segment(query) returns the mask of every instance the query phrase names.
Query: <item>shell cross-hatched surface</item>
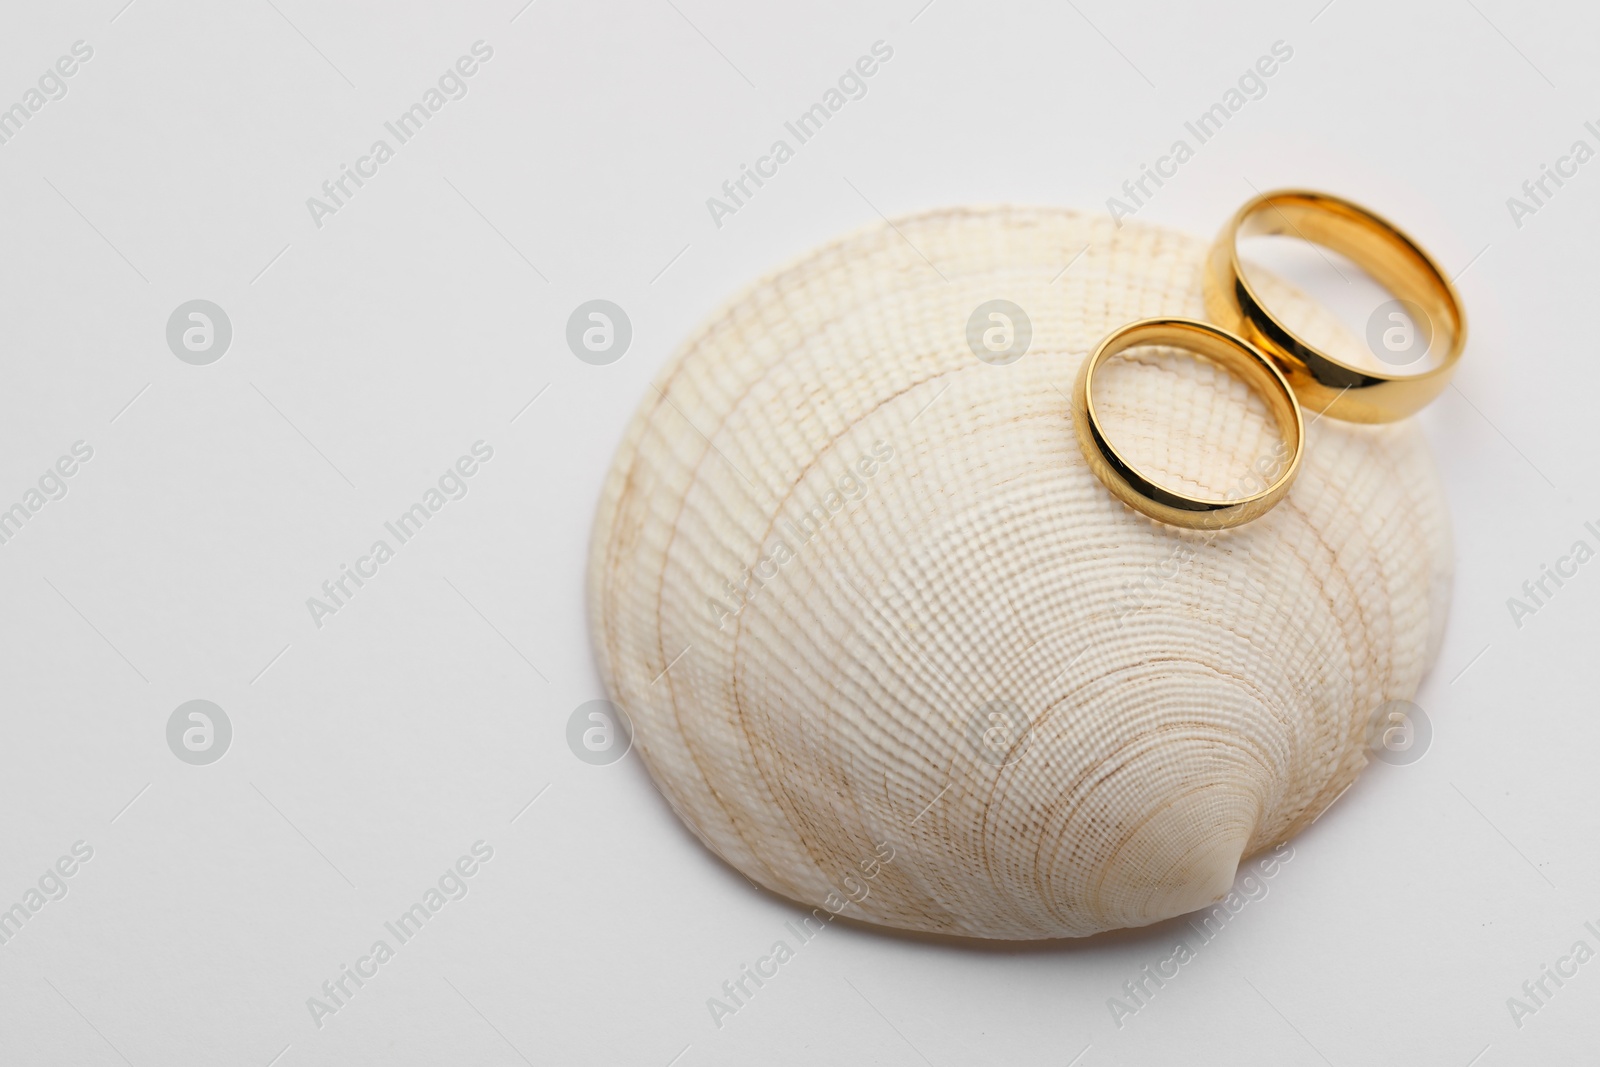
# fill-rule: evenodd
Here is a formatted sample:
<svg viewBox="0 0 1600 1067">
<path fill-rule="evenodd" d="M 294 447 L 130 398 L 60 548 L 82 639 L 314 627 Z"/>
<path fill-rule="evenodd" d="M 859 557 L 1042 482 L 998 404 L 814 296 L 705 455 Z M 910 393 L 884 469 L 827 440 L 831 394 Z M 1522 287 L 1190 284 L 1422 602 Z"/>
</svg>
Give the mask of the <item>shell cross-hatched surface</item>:
<svg viewBox="0 0 1600 1067">
<path fill-rule="evenodd" d="M 1332 803 L 1365 765 L 1368 716 L 1385 701 L 1412 697 L 1439 645 L 1449 595 L 1451 556 L 1447 511 L 1426 442 L 1413 422 L 1366 428 L 1308 416 L 1307 455 L 1291 494 L 1261 520 L 1220 534 L 1177 530 L 1119 504 L 1090 473 L 1074 434 L 1068 402 L 1079 361 L 1112 327 L 1154 314 L 1202 317 L 1203 239 L 1060 209 L 943 210 L 872 227 L 824 247 L 754 285 L 709 320 L 658 374 L 623 439 L 603 490 L 591 547 L 589 611 L 602 677 L 634 723 L 635 743 L 660 790 L 707 847 L 757 883 L 805 905 L 904 930 L 998 939 L 1054 938 L 1143 925 L 1202 907 L 1227 893 L 1241 859 L 1293 836 Z M 1142 349 L 1108 370 L 1099 388 L 1108 431 L 1127 457 L 1175 487 L 1218 495 L 1249 491 L 1252 466 L 1271 461 L 1278 438 L 1264 407 L 1239 380 L 1181 353 Z M 1267 279 L 1268 297 L 1307 322 L 1317 313 L 1305 296 Z"/>
</svg>

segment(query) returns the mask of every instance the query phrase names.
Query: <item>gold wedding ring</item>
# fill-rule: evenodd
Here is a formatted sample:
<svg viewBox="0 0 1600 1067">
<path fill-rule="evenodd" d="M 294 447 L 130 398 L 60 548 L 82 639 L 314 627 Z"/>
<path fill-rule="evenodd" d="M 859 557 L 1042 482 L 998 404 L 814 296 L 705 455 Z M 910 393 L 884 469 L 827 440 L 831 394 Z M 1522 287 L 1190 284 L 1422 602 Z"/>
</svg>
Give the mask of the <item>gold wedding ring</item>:
<svg viewBox="0 0 1600 1067">
<path fill-rule="evenodd" d="M 1464 313 L 1454 286 L 1433 260 L 1403 232 L 1383 218 L 1347 200 L 1315 191 L 1283 190 L 1260 195 L 1247 202 L 1222 229 L 1212 247 L 1204 271 L 1205 303 L 1209 317 L 1273 357 L 1305 407 L 1342 420 L 1366 423 L 1390 422 L 1407 416 L 1425 406 L 1444 389 L 1459 360 L 1467 336 Z M 1240 236 L 1289 235 L 1332 249 L 1354 261 L 1396 297 L 1415 306 L 1425 316 L 1432 349 L 1444 352 L 1442 360 L 1434 368 L 1414 375 L 1390 376 L 1356 369 L 1300 339 L 1266 308 L 1242 272 L 1238 249 Z"/>
<path fill-rule="evenodd" d="M 1150 318 L 1127 324 L 1110 333 L 1082 363 L 1075 383 L 1072 401 L 1074 421 L 1080 445 L 1092 471 L 1118 499 L 1144 514 L 1171 525 L 1197 529 L 1221 529 L 1246 523 L 1270 510 L 1287 492 L 1301 464 L 1304 430 L 1300 406 L 1286 378 L 1268 357 L 1240 337 L 1209 323 L 1181 318 Z M 1144 345 L 1167 345 L 1195 353 L 1241 378 L 1267 403 L 1288 456 L 1271 483 L 1257 492 L 1235 498 L 1215 499 L 1188 496 L 1161 486 L 1133 467 L 1107 439 L 1097 414 L 1094 387 L 1095 373 L 1103 363 L 1129 348 Z"/>
</svg>

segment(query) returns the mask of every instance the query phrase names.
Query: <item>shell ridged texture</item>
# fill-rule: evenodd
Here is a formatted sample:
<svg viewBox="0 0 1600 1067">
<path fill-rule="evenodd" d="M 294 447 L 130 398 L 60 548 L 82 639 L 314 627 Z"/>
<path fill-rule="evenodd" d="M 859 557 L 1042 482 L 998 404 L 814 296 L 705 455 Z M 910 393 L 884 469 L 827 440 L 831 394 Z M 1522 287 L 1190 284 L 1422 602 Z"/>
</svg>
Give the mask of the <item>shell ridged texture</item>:
<svg viewBox="0 0 1600 1067">
<path fill-rule="evenodd" d="M 635 744 L 666 799 L 706 845 L 757 883 L 811 907 L 871 890 L 842 914 L 886 926 L 951 935 L 1015 939 L 1075 936 L 1158 921 L 1208 904 L 1227 892 L 1241 859 L 1306 827 L 1364 767 L 1367 717 L 1383 701 L 1412 697 L 1440 642 L 1451 582 L 1448 515 L 1430 454 L 1414 423 L 1366 428 L 1308 416 L 1307 459 L 1289 498 L 1261 520 L 1222 534 L 1180 531 L 1141 517 L 1113 499 L 1089 471 L 1073 434 L 1068 399 L 1080 360 L 1110 328 L 1149 315 L 1204 316 L 1199 279 L 1206 243 L 1192 236 L 1055 209 L 942 210 L 870 228 L 821 249 L 750 288 L 700 328 L 659 375 L 630 425 L 602 493 L 589 562 L 591 624 L 603 679 L 634 722 Z M 1220 494 L 1277 440 L 1265 408 L 1239 380 L 1187 355 L 1144 349 L 1105 373 L 1102 408 L 1118 447 L 1172 485 Z M 1033 324 L 1027 354 L 1003 367 L 976 359 L 965 334 L 974 307 L 999 297 L 1021 305 Z M 1315 321 L 1314 304 L 1268 278 L 1268 299 Z M 896 851 L 869 881 L 859 871 L 883 841 Z"/>
</svg>

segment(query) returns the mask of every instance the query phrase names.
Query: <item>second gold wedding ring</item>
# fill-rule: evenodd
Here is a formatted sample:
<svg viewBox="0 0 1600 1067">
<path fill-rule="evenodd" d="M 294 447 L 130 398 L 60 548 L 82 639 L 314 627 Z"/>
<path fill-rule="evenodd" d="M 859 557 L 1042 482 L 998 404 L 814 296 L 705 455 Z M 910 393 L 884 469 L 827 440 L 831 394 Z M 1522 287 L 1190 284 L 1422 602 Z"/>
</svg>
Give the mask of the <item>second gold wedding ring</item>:
<svg viewBox="0 0 1600 1067">
<path fill-rule="evenodd" d="M 1244 340 L 1212 324 L 1183 318 L 1152 318 L 1130 323 L 1110 333 L 1082 363 L 1073 389 L 1073 419 L 1080 445 L 1092 471 L 1118 499 L 1146 515 L 1175 526 L 1200 529 L 1220 529 L 1246 523 L 1270 510 L 1287 492 L 1301 465 L 1304 431 L 1300 407 L 1287 380 L 1270 359 Z M 1287 456 L 1278 467 L 1275 478 L 1260 491 L 1235 498 L 1222 499 L 1190 496 L 1161 486 L 1123 457 L 1107 438 L 1096 409 L 1095 374 L 1104 363 L 1126 349 L 1145 345 L 1164 345 L 1191 351 L 1239 377 L 1263 398 L 1275 422 Z"/>
<path fill-rule="evenodd" d="M 1276 360 L 1305 408 L 1347 421 L 1378 423 L 1405 418 L 1433 400 L 1446 386 L 1465 345 L 1466 327 L 1461 304 L 1451 281 L 1417 244 L 1387 220 L 1349 201 L 1328 194 L 1303 190 L 1284 190 L 1259 195 L 1242 206 L 1215 239 L 1206 264 L 1203 284 L 1208 315 Z M 1419 321 L 1406 326 L 1429 337 L 1428 350 L 1441 353 L 1435 365 L 1419 374 L 1391 375 L 1359 370 L 1302 339 L 1267 308 L 1242 271 L 1238 247 L 1241 236 L 1291 235 L 1346 255 L 1403 302 Z"/>
</svg>

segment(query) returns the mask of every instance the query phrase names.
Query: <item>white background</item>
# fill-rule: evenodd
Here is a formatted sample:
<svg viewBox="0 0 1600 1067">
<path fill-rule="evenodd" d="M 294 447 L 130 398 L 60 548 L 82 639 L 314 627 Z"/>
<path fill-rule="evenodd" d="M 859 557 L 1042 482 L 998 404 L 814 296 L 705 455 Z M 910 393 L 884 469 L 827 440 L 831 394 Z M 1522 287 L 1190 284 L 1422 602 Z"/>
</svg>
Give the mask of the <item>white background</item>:
<svg viewBox="0 0 1600 1067">
<path fill-rule="evenodd" d="M 1591 162 L 1518 228 L 1505 201 L 1600 119 L 1593 11 L 1485 0 L 1148 5 L 977 2 L 757 5 L 708 0 L 410 5 L 98 0 L 7 6 L 0 35 L 0 106 L 12 104 L 78 39 L 94 56 L 0 151 L 0 506 L 12 505 L 78 439 L 95 454 L 0 553 L 0 908 L 14 903 L 79 839 L 95 854 L 0 952 L 0 1062 L 8 1064 L 743 1064 L 1554 1063 L 1591 1062 L 1600 1025 L 1600 962 L 1591 962 L 1518 1028 L 1505 1001 L 1600 921 L 1598 562 L 1517 628 L 1505 603 L 1599 519 L 1593 326 L 1600 162 Z M 625 421 L 676 343 L 734 290 L 823 240 L 888 215 L 961 202 L 1047 203 L 1097 210 L 1279 39 L 1294 58 L 1138 215 L 1206 235 L 1255 187 L 1302 184 L 1343 193 L 1404 222 L 1459 279 L 1474 333 L 1455 384 L 1422 418 L 1441 462 L 1456 523 L 1458 577 L 1446 645 L 1418 700 L 1434 723 L 1432 749 L 1414 766 L 1375 766 L 1307 833 L 1259 900 L 1120 1029 L 1105 1001 L 1183 934 L 1180 923 L 1077 943 L 992 948 L 924 942 L 834 923 L 719 1029 L 705 1002 L 781 937 L 799 910 L 750 886 L 697 845 L 651 788 L 637 757 L 593 768 L 567 749 L 568 715 L 602 693 L 589 651 L 582 577 L 596 491 Z M 304 603 L 480 438 L 495 454 L 454 501 L 319 630 Z M 704 203 L 880 39 L 894 58 L 747 206 L 718 229 Z M 479 39 L 495 50 L 468 86 L 320 229 L 304 204 Z M 451 903 L 319 1029 L 305 1004 L 478 839 L 495 852 Z M 566 349 L 566 316 L 595 296 L 626 308 L 635 338 L 619 363 L 590 367 Z M 235 736 L 219 763 L 190 767 L 166 747 L 168 715 L 194 697 L 225 708 Z M 167 316 L 195 297 L 224 307 L 235 337 L 220 362 L 192 367 L 167 349 Z"/>
</svg>

